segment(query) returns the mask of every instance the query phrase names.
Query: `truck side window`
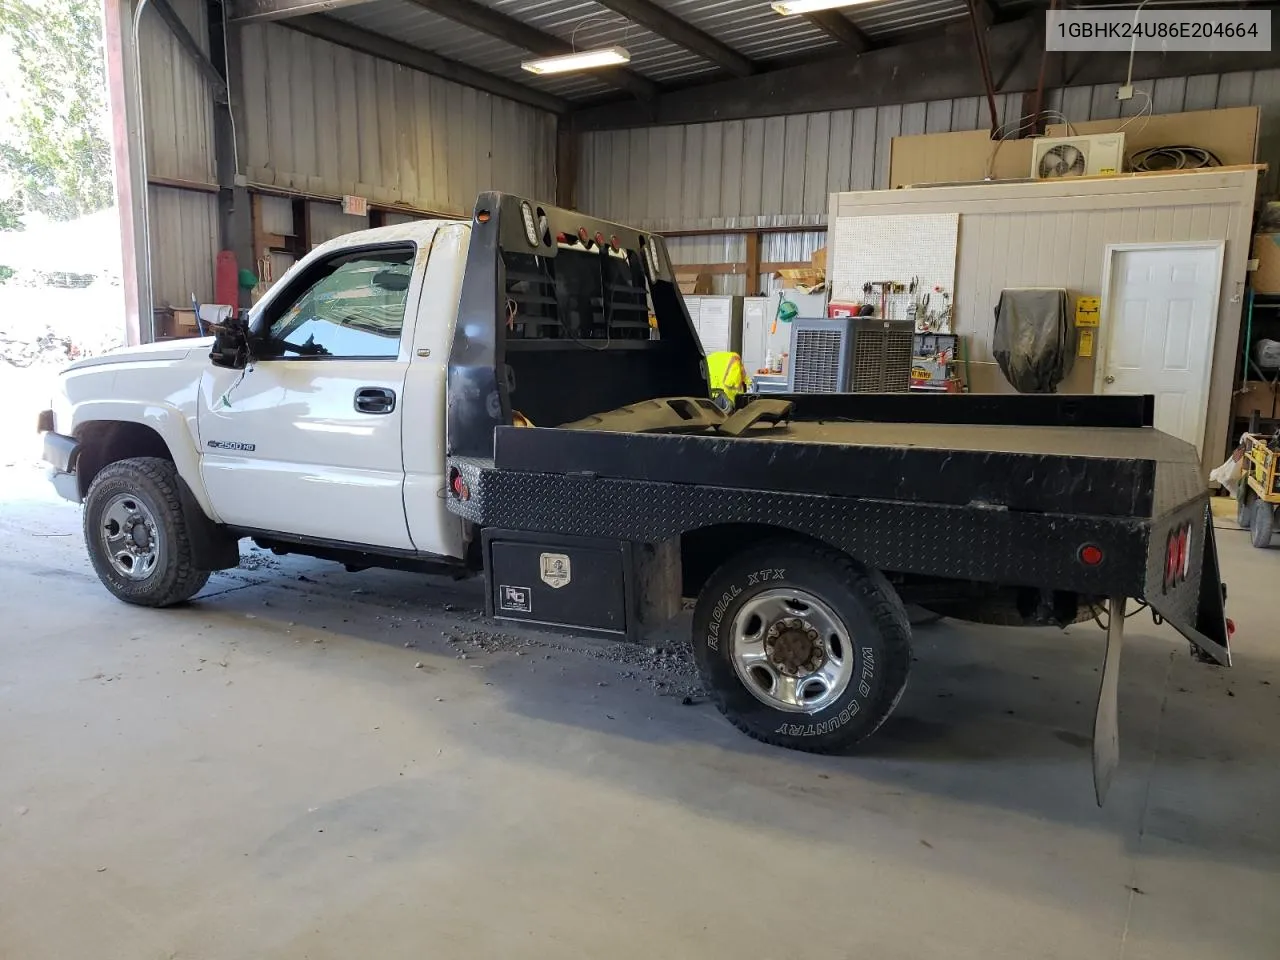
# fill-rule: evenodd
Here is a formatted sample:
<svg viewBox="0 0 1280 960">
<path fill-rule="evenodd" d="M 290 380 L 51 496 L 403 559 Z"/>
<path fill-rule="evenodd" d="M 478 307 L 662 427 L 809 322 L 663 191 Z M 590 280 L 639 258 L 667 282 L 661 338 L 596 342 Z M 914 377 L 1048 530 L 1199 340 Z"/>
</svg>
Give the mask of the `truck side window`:
<svg viewBox="0 0 1280 960">
<path fill-rule="evenodd" d="M 416 249 L 412 245 L 375 250 L 366 250 L 340 254 L 315 266 L 307 278 L 312 281 L 305 291 L 271 320 L 270 339 L 287 356 L 351 358 L 394 358 L 398 355 Z"/>
</svg>

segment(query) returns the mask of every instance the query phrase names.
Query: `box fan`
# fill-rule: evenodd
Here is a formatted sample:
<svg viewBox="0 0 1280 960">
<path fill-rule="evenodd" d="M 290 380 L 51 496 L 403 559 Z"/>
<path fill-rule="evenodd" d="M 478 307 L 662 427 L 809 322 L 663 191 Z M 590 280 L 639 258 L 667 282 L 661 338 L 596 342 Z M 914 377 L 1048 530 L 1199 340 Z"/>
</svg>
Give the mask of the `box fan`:
<svg viewBox="0 0 1280 960">
<path fill-rule="evenodd" d="M 1055 138 L 1039 138 L 1033 141 L 1033 160 L 1031 174 L 1033 179 L 1058 179 L 1115 174 L 1123 171 L 1125 140 L 1123 133 Z"/>
</svg>

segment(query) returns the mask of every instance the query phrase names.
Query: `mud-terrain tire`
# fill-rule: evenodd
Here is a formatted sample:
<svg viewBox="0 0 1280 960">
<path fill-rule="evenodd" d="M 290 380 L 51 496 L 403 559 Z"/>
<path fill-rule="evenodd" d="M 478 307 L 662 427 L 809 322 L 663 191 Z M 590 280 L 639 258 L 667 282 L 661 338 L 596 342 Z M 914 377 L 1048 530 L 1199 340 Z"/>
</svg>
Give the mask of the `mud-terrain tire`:
<svg viewBox="0 0 1280 960">
<path fill-rule="evenodd" d="M 157 608 L 175 605 L 191 599 L 206 583 L 211 573 L 195 568 L 186 518 L 182 508 L 176 469 L 170 461 L 157 458 L 133 458 L 109 464 L 95 476 L 84 502 L 83 521 L 86 546 L 97 576 L 112 594 L 126 603 Z"/>
<path fill-rule="evenodd" d="M 759 545 L 730 559 L 712 575 L 696 604 L 693 627 L 693 651 L 704 684 L 722 713 L 745 734 L 769 744 L 816 753 L 844 752 L 876 731 L 892 712 L 904 691 L 911 662 L 911 630 L 906 611 L 896 591 L 881 572 L 869 570 L 846 555 L 820 545 L 784 540 Z"/>
</svg>

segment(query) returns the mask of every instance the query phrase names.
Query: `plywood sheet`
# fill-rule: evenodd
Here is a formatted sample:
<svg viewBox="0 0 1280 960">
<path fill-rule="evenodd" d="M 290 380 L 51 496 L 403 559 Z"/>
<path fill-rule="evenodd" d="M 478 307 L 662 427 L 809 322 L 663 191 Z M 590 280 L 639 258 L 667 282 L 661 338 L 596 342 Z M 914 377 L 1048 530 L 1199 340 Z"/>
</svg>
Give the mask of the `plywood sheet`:
<svg viewBox="0 0 1280 960">
<path fill-rule="evenodd" d="M 1100 120 L 1071 124 L 1076 135 L 1111 133 L 1123 128 L 1126 138 L 1126 154 L 1130 156 L 1138 151 L 1160 146 L 1193 145 L 1209 150 L 1218 156 L 1223 165 L 1251 164 L 1256 161 L 1260 112 L 1257 106 L 1186 112 L 1138 118 Z M 1063 124 L 1049 124 L 1045 135 L 1052 137 L 1068 136 L 1071 132 Z"/>
<path fill-rule="evenodd" d="M 890 187 L 894 189 L 921 184 L 984 180 L 989 174 L 994 179 L 1009 179 L 1026 177 L 1031 166 L 1031 145 L 1029 140 L 1011 140 L 1001 143 L 993 142 L 985 129 L 952 133 L 930 134 L 893 138 L 890 162 Z"/>
<path fill-rule="evenodd" d="M 1072 124 L 1070 131 L 1064 124 L 1049 124 L 1045 136 L 1054 137 L 1111 133 L 1123 129 L 1126 136 L 1126 155 L 1157 146 L 1194 145 L 1214 152 L 1225 166 L 1254 163 L 1258 155 L 1259 107 L 1241 107 L 1160 115 L 1096 120 Z M 985 130 L 893 138 L 889 184 L 894 188 L 923 184 L 1026 178 L 1030 172 L 1032 147 L 1029 139 L 994 143 Z"/>
</svg>

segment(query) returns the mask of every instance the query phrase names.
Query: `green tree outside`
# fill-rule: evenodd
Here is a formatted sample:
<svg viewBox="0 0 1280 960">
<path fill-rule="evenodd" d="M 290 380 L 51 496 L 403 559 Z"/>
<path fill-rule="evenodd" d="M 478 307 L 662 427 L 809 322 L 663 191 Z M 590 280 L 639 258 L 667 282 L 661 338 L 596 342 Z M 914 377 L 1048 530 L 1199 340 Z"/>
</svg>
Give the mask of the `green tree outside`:
<svg viewBox="0 0 1280 960">
<path fill-rule="evenodd" d="M 101 0 L 0 0 L 0 60 L 9 64 L 0 68 L 0 109 L 9 114 L 9 122 L 0 133 L 0 229 L 17 229 L 20 215 L 33 211 L 55 220 L 71 220 L 114 204 L 110 143 L 107 138 L 107 112 Z"/>
</svg>

